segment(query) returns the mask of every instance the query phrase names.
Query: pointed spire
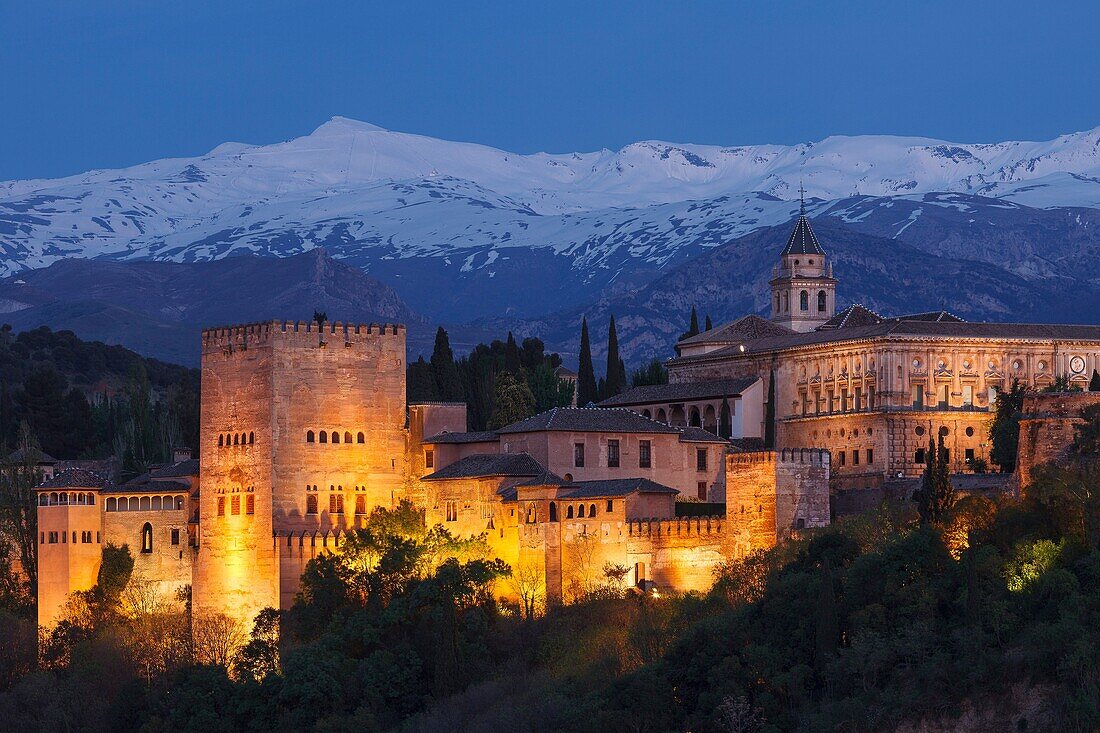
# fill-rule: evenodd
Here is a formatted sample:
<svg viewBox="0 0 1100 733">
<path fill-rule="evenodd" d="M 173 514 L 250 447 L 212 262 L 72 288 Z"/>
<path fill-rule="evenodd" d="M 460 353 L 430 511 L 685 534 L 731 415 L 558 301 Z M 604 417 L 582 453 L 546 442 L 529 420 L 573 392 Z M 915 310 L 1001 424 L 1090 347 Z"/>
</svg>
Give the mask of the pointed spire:
<svg viewBox="0 0 1100 733">
<path fill-rule="evenodd" d="M 800 186 L 799 190 L 800 196 L 800 216 L 805 216 L 806 213 L 804 196 L 805 192 L 802 180 L 800 178 Z"/>
</svg>

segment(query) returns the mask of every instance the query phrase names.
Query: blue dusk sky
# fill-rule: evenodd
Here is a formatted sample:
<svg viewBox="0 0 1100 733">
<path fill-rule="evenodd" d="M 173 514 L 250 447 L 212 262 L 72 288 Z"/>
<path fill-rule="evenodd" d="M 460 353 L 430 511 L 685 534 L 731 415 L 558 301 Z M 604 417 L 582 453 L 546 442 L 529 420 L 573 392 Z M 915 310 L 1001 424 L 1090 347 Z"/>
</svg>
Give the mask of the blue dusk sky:
<svg viewBox="0 0 1100 733">
<path fill-rule="evenodd" d="M 632 2 L 377 2 L 233 2 L 74 2 L 0 0 L 0 180 L 68 175 L 93 168 L 121 167 L 161 157 L 198 155 L 225 141 L 268 143 L 306 134 L 332 116 L 343 115 L 392 129 L 482 143 L 519 152 L 613 149 L 641 138 L 714 144 L 795 143 L 837 134 L 917 134 L 966 143 L 1045 138 L 1100 125 L 1100 4 L 1093 2 Z"/>
</svg>

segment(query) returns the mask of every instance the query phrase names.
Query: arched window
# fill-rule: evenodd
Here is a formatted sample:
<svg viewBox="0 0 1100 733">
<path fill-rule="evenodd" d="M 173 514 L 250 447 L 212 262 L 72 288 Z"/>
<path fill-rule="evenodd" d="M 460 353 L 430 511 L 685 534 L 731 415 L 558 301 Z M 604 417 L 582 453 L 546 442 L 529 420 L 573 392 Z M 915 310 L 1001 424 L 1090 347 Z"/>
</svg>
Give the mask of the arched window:
<svg viewBox="0 0 1100 733">
<path fill-rule="evenodd" d="M 549 502 L 549 521 L 554 522 L 558 522 L 557 507 L 555 502 Z"/>
<path fill-rule="evenodd" d="M 315 435 L 313 431 L 309 430 L 306 434 L 306 443 L 315 443 Z"/>
<path fill-rule="evenodd" d="M 571 519 L 574 518 L 574 508 L 571 504 L 567 509 L 567 519 Z"/>
<path fill-rule="evenodd" d="M 333 431 L 331 435 L 331 441 L 334 445 L 340 443 L 340 435 L 338 431 Z"/>
<path fill-rule="evenodd" d="M 141 539 L 141 553 L 151 553 L 153 550 L 153 531 L 150 523 L 146 522 L 142 528 Z"/>
<path fill-rule="evenodd" d="M 595 517 L 596 513 L 596 506 L 594 503 L 589 505 L 589 517 Z"/>
<path fill-rule="evenodd" d="M 579 504 L 577 512 L 577 518 L 585 518 L 585 507 L 583 504 Z"/>
<path fill-rule="evenodd" d="M 702 427 L 701 419 L 700 414 L 698 408 L 693 406 L 690 411 L 689 424 L 694 427 Z"/>
<path fill-rule="evenodd" d="M 783 294 L 783 302 L 784 306 L 783 311 L 788 313 L 789 309 L 789 293 L 785 292 Z"/>
<path fill-rule="evenodd" d="M 158 511 L 162 509 L 162 498 L 159 496 L 155 496 L 151 498 L 151 504 L 150 509 L 153 510 L 158 510 Z"/>
<path fill-rule="evenodd" d="M 223 447 L 224 443 L 224 438 L 223 436 L 219 434 L 218 441 L 218 447 Z"/>
<path fill-rule="evenodd" d="M 318 512 L 318 499 L 316 494 L 309 494 L 307 498 L 306 514 L 316 515 Z"/>
<path fill-rule="evenodd" d="M 239 445 L 239 435 L 235 434 L 233 436 L 233 444 L 234 446 Z"/>
<path fill-rule="evenodd" d="M 804 290 L 800 292 L 800 307 L 801 311 L 808 311 L 809 306 L 808 301 L 808 292 Z"/>
<path fill-rule="evenodd" d="M 325 431 L 320 431 L 319 436 L 319 442 L 323 444 L 328 442 L 327 441 L 327 432 Z"/>
<path fill-rule="evenodd" d="M 658 422 L 667 423 L 667 416 L 666 412 L 664 408 L 658 408 L 656 415 L 656 419 Z"/>
<path fill-rule="evenodd" d="M 345 432 L 344 435 L 344 443 L 348 444 L 352 443 L 352 437 L 350 432 Z"/>
<path fill-rule="evenodd" d="M 648 409 L 644 409 L 642 412 L 643 417 L 646 417 L 647 419 L 651 419 L 652 417 L 651 411 Z"/>
<path fill-rule="evenodd" d="M 151 509 L 150 502 L 150 497 L 146 496 L 140 497 L 139 510 L 142 511 L 147 511 Z"/>
<path fill-rule="evenodd" d="M 254 432 L 250 432 L 249 435 L 249 445 L 254 444 L 255 440 L 255 437 Z"/>
<path fill-rule="evenodd" d="M 117 510 L 117 499 L 111 497 L 107 499 L 106 511 L 113 512 Z"/>
<path fill-rule="evenodd" d="M 777 313 L 780 309 L 780 297 L 779 293 L 775 293 L 775 309 Z"/>
<path fill-rule="evenodd" d="M 251 515 L 255 513 L 255 495 L 251 493 L 246 495 L 246 508 L 245 512 L 247 515 Z"/>
<path fill-rule="evenodd" d="M 817 299 L 818 299 L 818 312 L 826 312 L 826 307 L 827 301 L 826 294 L 824 290 L 819 291 Z"/>
<path fill-rule="evenodd" d="M 358 432 L 357 435 L 357 441 L 355 441 L 359 444 L 364 444 L 365 442 L 365 436 L 363 432 Z"/>
</svg>

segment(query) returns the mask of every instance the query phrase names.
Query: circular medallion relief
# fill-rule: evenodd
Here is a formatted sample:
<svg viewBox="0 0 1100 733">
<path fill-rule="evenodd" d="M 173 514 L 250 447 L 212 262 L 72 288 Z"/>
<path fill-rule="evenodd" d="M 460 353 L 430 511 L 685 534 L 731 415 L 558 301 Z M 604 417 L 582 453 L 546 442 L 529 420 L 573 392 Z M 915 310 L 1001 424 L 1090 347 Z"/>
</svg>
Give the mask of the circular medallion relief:
<svg viewBox="0 0 1100 733">
<path fill-rule="evenodd" d="M 920 359 L 913 359 L 912 364 L 913 368 L 916 369 L 920 369 L 921 365 L 921 363 Z"/>
<path fill-rule="evenodd" d="M 974 431 L 973 427 L 968 427 L 965 429 L 965 433 L 967 437 L 973 437 L 974 433 Z"/>
<path fill-rule="evenodd" d="M 1020 370 L 1022 367 L 1022 362 L 1019 360 L 1014 360 L 1012 363 L 1012 368 L 1015 370 Z"/>
<path fill-rule="evenodd" d="M 1046 362 L 1042 360 L 1041 360 L 1037 362 L 1037 367 L 1039 371 L 1045 370 L 1046 366 Z"/>
<path fill-rule="evenodd" d="M 1073 356 L 1070 361 L 1070 369 L 1075 373 L 1080 373 L 1084 371 L 1085 365 L 1085 361 L 1083 357 L 1079 356 Z"/>
<path fill-rule="evenodd" d="M 916 427 L 915 432 L 917 436 L 923 436 L 925 432 L 924 428 L 920 426 Z"/>
<path fill-rule="evenodd" d="M 939 359 L 937 363 L 937 367 L 942 370 L 946 368 L 947 364 L 947 362 L 943 359 Z"/>
<path fill-rule="evenodd" d="M 988 361 L 988 367 L 990 371 L 995 371 L 997 367 L 997 363 L 993 360 Z"/>
<path fill-rule="evenodd" d="M 969 370 L 972 366 L 972 362 L 968 359 L 967 359 L 963 361 L 963 368 Z"/>
</svg>

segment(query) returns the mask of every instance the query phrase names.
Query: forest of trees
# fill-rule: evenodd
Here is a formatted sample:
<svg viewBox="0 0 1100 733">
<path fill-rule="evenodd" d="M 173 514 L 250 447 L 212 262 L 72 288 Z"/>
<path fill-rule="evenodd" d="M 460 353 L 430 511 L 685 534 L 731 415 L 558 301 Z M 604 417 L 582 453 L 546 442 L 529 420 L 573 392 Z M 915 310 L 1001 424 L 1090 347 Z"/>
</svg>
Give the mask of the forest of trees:
<svg viewBox="0 0 1100 733">
<path fill-rule="evenodd" d="M 559 354 L 546 352 L 544 342 L 531 336 L 518 342 L 510 331 L 505 341 L 494 340 L 491 344 L 480 344 L 468 355 L 456 359 L 446 329 L 438 328 L 431 359 L 421 357 L 407 366 L 407 392 L 409 401 L 461 401 L 467 404 L 468 430 L 483 430 L 501 427 L 554 407 L 563 407 L 571 404 L 576 389 L 577 405 L 584 406 L 606 399 L 632 386 L 667 383 L 669 375 L 660 361 L 656 360 L 628 375 L 625 364 L 619 353 L 615 321 L 612 315 L 608 327 L 606 368 L 598 379 L 594 366 L 587 319 L 582 319 L 579 364 L 575 388 L 569 380 L 560 379 L 554 371 L 563 364 Z"/>
</svg>

